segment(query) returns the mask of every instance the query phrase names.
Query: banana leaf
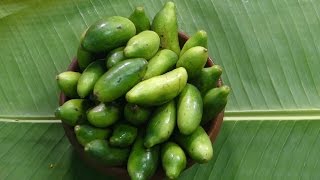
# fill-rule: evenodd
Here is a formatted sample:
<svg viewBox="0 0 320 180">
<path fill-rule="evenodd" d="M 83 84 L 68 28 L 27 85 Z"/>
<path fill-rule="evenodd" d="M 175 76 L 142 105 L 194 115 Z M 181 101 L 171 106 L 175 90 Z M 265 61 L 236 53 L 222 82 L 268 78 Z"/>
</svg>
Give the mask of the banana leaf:
<svg viewBox="0 0 320 180">
<path fill-rule="evenodd" d="M 320 148 L 319 140 L 320 120 L 320 37 L 320 1 L 305 0 L 207 0 L 174 0 L 177 8 L 179 30 L 191 35 L 201 28 L 208 33 L 209 41 L 208 47 L 210 56 L 215 62 L 223 67 L 223 83 L 231 87 L 232 91 L 226 108 L 225 119 L 218 137 L 214 145 L 214 158 L 207 164 L 196 164 L 183 173 L 179 179 L 316 179 L 320 177 L 318 152 Z M 153 18 L 155 14 L 166 1 L 146 0 L 59 0 L 52 1 L 43 0 L 0 0 L 0 7 L 0 179 L 106 179 L 103 175 L 88 166 L 79 159 L 65 136 L 59 120 L 54 117 L 54 111 L 58 104 L 59 91 L 56 84 L 55 76 L 59 73 L 65 71 L 76 53 L 81 34 L 88 26 L 99 18 L 116 15 L 129 16 L 136 6 L 144 6 L 148 17 Z"/>
</svg>

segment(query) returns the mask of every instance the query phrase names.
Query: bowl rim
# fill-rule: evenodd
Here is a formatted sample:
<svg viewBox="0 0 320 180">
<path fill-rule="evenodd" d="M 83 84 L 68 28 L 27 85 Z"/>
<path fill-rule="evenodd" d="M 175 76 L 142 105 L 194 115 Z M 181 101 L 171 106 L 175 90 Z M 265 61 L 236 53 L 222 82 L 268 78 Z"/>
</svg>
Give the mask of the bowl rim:
<svg viewBox="0 0 320 180">
<path fill-rule="evenodd" d="M 111 176 L 116 176 L 122 179 L 130 179 L 126 168 L 122 166 L 118 167 L 107 166 L 100 163 L 91 158 L 84 152 L 84 148 L 78 142 L 75 135 L 74 130 L 74 126 L 71 126 L 61 121 L 66 135 L 69 141 L 72 145 L 76 152 L 84 162 L 88 164 L 92 167 L 99 171 L 103 174 Z M 224 108 L 218 115 L 215 119 L 214 119 L 204 128 L 209 136 L 212 143 L 216 140 L 218 134 L 219 134 L 222 124 L 224 116 Z M 68 67 L 67 71 L 79 71 L 78 62 L 75 56 L 72 61 Z M 152 179 L 160 179 L 166 176 L 161 166 L 159 165 L 157 170 L 155 174 Z M 181 48 L 189 38 L 184 32 L 179 32 L 179 42 Z M 60 92 L 59 101 L 60 106 L 69 99 L 63 92 Z M 208 56 L 206 67 L 210 67 L 214 65 L 213 59 Z M 194 163 L 189 157 L 187 166 L 185 170 L 193 165 Z M 217 88 L 223 85 L 222 81 L 221 76 L 217 83 Z"/>
</svg>

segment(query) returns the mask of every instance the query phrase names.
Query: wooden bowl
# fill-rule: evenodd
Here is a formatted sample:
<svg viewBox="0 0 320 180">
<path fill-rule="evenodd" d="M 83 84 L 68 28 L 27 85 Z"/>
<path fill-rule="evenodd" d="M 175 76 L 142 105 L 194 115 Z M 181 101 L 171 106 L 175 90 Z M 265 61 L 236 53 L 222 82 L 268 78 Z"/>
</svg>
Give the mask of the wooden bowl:
<svg viewBox="0 0 320 180">
<path fill-rule="evenodd" d="M 127 171 L 126 166 L 122 167 L 112 167 L 104 165 L 98 162 L 91 158 L 86 154 L 84 153 L 84 149 L 78 142 L 75 135 L 74 131 L 74 127 L 66 124 L 62 122 L 62 125 L 65 131 L 66 135 L 80 157 L 80 158 L 88 164 L 102 173 L 109 176 L 114 176 L 120 179 L 130 179 Z M 205 127 L 204 128 L 209 136 L 212 142 L 214 142 L 218 134 L 223 120 L 224 114 L 224 110 Z M 166 176 L 160 164 L 157 171 L 152 179 L 162 179 Z M 72 71 L 79 71 L 78 63 L 76 58 L 74 58 L 69 66 L 67 70 Z M 186 34 L 179 32 L 179 41 L 181 48 L 188 39 L 188 37 Z M 60 92 L 59 104 L 61 105 L 68 100 L 64 93 Z M 206 66 L 209 67 L 214 64 L 210 56 L 207 61 Z M 194 163 L 189 157 L 188 161 L 187 168 L 193 165 Z M 217 87 L 221 86 L 223 84 L 220 78 L 217 85 Z"/>
</svg>

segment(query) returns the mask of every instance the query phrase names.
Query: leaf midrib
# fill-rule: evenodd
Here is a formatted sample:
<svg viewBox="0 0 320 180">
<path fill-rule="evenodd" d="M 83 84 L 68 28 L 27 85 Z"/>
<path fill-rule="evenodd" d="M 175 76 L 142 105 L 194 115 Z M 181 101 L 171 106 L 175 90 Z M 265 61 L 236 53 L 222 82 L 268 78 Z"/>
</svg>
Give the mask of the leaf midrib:
<svg viewBox="0 0 320 180">
<path fill-rule="evenodd" d="M 19 123 L 59 123 L 62 121 L 54 116 L 0 116 L 0 122 L 4 122 Z"/>
<path fill-rule="evenodd" d="M 297 109 L 293 110 L 258 110 L 230 111 L 226 111 L 225 113 L 224 120 L 226 121 L 230 121 L 253 120 L 320 120 L 320 109 L 306 109 L 298 110 L 300 109 Z M 26 123 L 61 123 L 60 119 L 57 118 L 53 116 L 0 116 L 0 122 Z"/>
<path fill-rule="evenodd" d="M 304 109 L 298 110 L 300 109 L 297 109 L 293 110 L 260 110 L 240 111 L 226 111 L 225 114 L 224 120 L 231 120 L 235 121 L 240 120 L 320 120 L 320 109 Z"/>
</svg>

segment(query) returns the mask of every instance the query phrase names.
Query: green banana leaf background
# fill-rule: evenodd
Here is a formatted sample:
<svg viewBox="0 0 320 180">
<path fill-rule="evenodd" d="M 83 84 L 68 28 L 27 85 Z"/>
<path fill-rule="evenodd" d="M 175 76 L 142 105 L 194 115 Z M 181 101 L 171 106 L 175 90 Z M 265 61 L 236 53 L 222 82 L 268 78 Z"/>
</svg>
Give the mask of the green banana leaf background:
<svg viewBox="0 0 320 180">
<path fill-rule="evenodd" d="M 320 26 L 320 1 L 310 0 L 174 0 L 177 7 L 179 30 L 190 35 L 201 29 L 207 31 L 209 39 L 209 53 L 216 63 L 223 67 L 223 82 L 232 88 L 225 114 L 225 119 L 218 137 L 214 145 L 214 158 L 206 164 L 192 166 L 181 175 L 180 179 L 298 179 L 320 179 L 319 151 L 320 147 Z M 77 156 L 65 135 L 59 120 L 55 118 L 53 113 L 58 104 L 58 90 L 55 80 L 57 74 L 64 71 L 75 55 L 81 34 L 90 24 L 101 17 L 114 15 L 129 16 L 135 6 L 144 6 L 149 17 L 152 19 L 166 1 L 152 0 L 0 0 L 0 179 L 33 179 L 109 179 L 85 164 Z"/>
</svg>

